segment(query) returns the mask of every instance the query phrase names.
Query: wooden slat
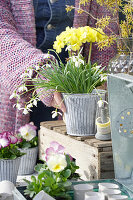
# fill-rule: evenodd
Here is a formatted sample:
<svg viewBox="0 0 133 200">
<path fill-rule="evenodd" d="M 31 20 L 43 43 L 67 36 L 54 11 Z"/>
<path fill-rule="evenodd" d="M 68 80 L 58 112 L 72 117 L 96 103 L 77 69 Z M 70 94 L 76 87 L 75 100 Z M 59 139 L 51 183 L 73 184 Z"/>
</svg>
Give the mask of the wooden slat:
<svg viewBox="0 0 133 200">
<path fill-rule="evenodd" d="M 54 121 L 48 121 L 42 122 L 41 121 L 40 126 L 45 127 L 51 130 L 53 130 L 53 127 L 59 127 L 64 126 L 65 127 L 66 126 L 63 120 L 58 120 Z"/>
<path fill-rule="evenodd" d="M 98 148 L 105 147 L 112 147 L 112 141 L 102 141 L 98 140 L 95 138 L 92 139 L 90 140 L 91 139 L 87 140 L 89 139 L 85 140 L 86 145 L 87 144 Z"/>
</svg>

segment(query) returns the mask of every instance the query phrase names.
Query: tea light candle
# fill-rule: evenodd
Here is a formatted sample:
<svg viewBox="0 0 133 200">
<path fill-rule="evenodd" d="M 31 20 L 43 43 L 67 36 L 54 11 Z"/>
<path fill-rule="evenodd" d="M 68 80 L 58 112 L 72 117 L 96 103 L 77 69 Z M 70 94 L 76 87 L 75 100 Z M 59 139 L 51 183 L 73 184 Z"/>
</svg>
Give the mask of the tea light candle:
<svg viewBox="0 0 133 200">
<path fill-rule="evenodd" d="M 104 199 L 99 192 L 87 192 L 86 191 L 84 200 L 104 200 Z"/>
<path fill-rule="evenodd" d="M 108 200 L 108 197 L 111 197 L 113 195 L 120 195 L 121 193 L 121 191 L 117 189 L 107 189 L 102 191 L 101 190 L 101 194 L 104 196 L 105 200 Z"/>
<path fill-rule="evenodd" d="M 112 196 L 107 199 L 109 200 L 128 200 L 128 196 L 124 195 L 112 195 Z"/>
<path fill-rule="evenodd" d="M 98 186 L 99 186 L 99 190 L 100 192 L 107 189 L 119 189 L 119 186 L 117 184 L 111 183 L 99 183 Z"/>
<path fill-rule="evenodd" d="M 89 184 L 78 184 L 73 186 L 74 190 L 74 200 L 84 200 L 85 194 L 85 192 L 92 191 L 93 191 L 93 185 Z"/>
</svg>

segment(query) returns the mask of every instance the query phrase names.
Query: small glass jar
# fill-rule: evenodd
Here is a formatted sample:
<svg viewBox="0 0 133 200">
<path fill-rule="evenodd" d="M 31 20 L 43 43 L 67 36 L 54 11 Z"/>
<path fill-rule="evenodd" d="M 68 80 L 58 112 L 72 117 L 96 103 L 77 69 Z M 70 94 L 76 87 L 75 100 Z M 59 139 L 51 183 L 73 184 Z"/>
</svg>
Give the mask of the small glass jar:
<svg viewBox="0 0 133 200">
<path fill-rule="evenodd" d="M 109 72 L 111 74 L 120 73 L 124 73 L 133 74 L 133 38 L 119 38 L 121 39 L 117 39 L 117 52 L 116 56 L 111 59 L 108 66 Z"/>
</svg>

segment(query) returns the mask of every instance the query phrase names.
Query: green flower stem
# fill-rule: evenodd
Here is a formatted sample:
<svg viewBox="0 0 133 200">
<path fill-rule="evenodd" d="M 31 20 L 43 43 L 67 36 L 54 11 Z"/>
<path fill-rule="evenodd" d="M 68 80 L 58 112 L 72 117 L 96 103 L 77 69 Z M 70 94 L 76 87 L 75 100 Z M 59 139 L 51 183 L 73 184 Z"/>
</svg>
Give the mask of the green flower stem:
<svg viewBox="0 0 133 200">
<path fill-rule="evenodd" d="M 90 42 L 89 54 L 88 59 L 88 64 L 90 64 L 91 55 L 92 47 L 92 42 Z"/>
</svg>

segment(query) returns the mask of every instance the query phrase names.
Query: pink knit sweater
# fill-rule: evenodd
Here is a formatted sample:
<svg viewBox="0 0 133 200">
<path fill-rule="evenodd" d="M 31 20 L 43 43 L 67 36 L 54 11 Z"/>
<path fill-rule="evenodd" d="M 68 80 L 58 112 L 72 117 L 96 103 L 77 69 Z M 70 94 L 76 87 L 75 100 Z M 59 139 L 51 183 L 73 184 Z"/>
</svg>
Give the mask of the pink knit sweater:
<svg viewBox="0 0 133 200">
<path fill-rule="evenodd" d="M 13 131 L 17 132 L 18 128 L 23 125 L 29 121 L 29 115 L 23 115 L 21 111 L 15 110 L 17 109 L 12 107 L 16 100 L 9 100 L 10 95 L 16 87 L 18 85 L 22 83 L 21 75 L 27 67 L 37 65 L 37 63 L 44 62 L 46 61 L 46 54 L 44 54 L 39 50 L 35 48 L 36 43 L 34 15 L 33 5 L 32 4 L 32 0 L 1 0 L 0 3 L 0 132 L 5 131 Z M 43 100 L 47 106 L 51 101 L 52 96 L 43 99 Z M 22 99 L 22 105 L 28 97 L 28 96 Z"/>
</svg>

